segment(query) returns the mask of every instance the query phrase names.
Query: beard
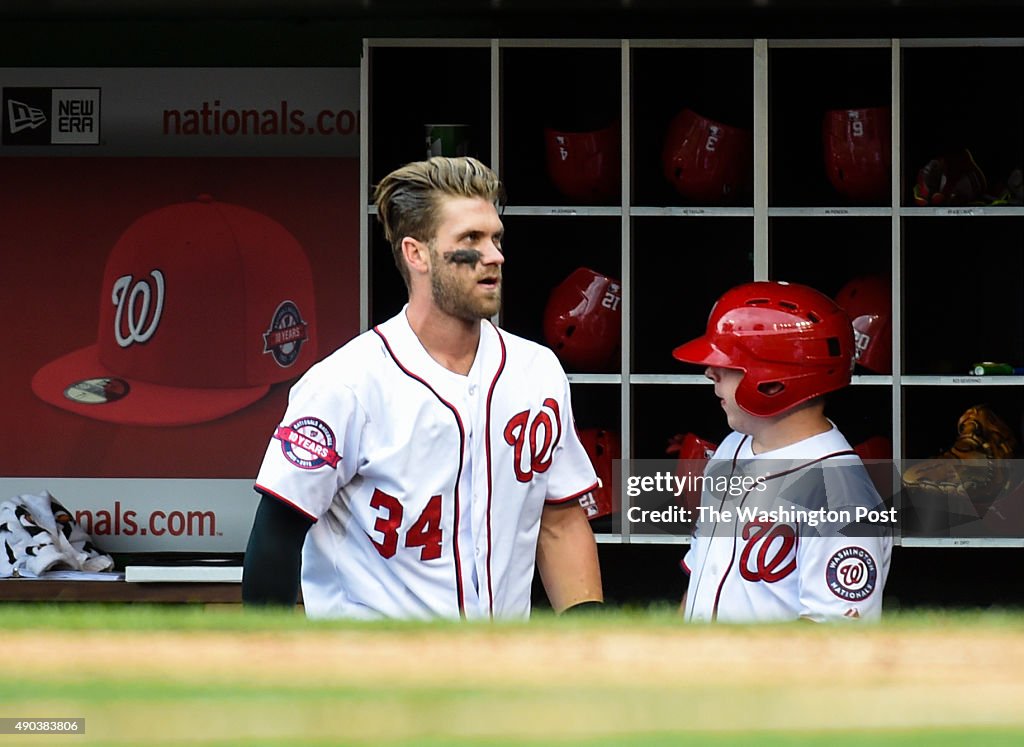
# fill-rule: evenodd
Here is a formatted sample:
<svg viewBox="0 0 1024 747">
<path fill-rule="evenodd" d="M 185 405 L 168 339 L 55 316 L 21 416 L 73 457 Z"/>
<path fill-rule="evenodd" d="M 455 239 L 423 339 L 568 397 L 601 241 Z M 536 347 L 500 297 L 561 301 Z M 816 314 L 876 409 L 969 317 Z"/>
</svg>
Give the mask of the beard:
<svg viewBox="0 0 1024 747">
<path fill-rule="evenodd" d="M 500 274 L 498 287 L 494 295 L 482 297 L 474 293 L 477 287 L 475 271 L 462 273 L 442 259 L 437 253 L 432 250 L 431 285 L 434 303 L 440 310 L 456 318 L 471 322 L 489 318 L 498 313 L 501 305 Z"/>
</svg>

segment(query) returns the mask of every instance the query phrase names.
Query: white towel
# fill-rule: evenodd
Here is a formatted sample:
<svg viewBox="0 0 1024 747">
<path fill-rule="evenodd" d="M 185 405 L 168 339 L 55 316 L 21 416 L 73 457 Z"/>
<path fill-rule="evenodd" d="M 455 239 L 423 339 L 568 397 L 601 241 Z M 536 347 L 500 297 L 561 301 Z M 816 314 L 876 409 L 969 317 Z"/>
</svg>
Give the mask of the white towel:
<svg viewBox="0 0 1024 747">
<path fill-rule="evenodd" d="M 41 495 L 23 494 L 0 503 L 0 577 L 35 577 L 52 570 L 106 571 L 113 568 L 114 560 L 94 546 L 88 534 L 76 524 L 70 512 L 45 490 Z"/>
</svg>

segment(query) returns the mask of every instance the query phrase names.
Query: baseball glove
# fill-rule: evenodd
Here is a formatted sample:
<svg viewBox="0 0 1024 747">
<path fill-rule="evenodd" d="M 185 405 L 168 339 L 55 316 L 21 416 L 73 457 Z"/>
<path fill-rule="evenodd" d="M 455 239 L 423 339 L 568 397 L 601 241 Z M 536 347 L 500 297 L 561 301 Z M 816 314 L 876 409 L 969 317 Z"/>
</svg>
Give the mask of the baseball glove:
<svg viewBox="0 0 1024 747">
<path fill-rule="evenodd" d="M 1010 428 L 985 404 L 974 406 L 965 411 L 958 420 L 958 437 L 952 446 L 937 458 L 912 465 L 903 473 L 903 483 L 919 497 L 931 495 L 942 500 L 936 504 L 951 506 L 966 500 L 973 505 L 979 516 L 985 513 L 997 497 L 1007 489 L 1011 476 L 1011 464 L 1005 460 L 1012 459 L 1017 449 L 1017 440 Z"/>
<path fill-rule="evenodd" d="M 987 183 L 984 174 L 975 162 L 969 150 L 962 149 L 931 160 L 919 170 L 913 190 L 914 203 L 919 206 L 951 206 L 984 203 L 984 195 L 987 189 Z"/>
</svg>

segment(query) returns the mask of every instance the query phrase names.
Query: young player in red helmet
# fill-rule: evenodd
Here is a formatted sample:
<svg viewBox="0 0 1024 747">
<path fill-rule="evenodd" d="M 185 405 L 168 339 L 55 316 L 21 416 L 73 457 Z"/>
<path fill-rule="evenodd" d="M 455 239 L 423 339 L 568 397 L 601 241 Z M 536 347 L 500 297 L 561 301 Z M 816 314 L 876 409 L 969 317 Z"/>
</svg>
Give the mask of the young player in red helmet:
<svg viewBox="0 0 1024 747">
<path fill-rule="evenodd" d="M 717 479 L 705 481 L 693 539 L 682 564 L 690 578 L 682 609 L 687 621 L 757 622 L 793 620 L 874 619 L 880 616 L 882 595 L 890 563 L 894 511 L 886 509 L 861 461 L 835 424 L 824 415 L 824 395 L 849 385 L 854 358 L 854 337 L 848 315 L 826 296 L 807 286 L 765 281 L 744 284 L 726 292 L 712 309 L 704 335 L 673 350 L 680 361 L 703 365 L 733 431 L 722 441 L 704 473 Z M 715 490 L 715 486 L 742 485 L 743 489 Z"/>
</svg>

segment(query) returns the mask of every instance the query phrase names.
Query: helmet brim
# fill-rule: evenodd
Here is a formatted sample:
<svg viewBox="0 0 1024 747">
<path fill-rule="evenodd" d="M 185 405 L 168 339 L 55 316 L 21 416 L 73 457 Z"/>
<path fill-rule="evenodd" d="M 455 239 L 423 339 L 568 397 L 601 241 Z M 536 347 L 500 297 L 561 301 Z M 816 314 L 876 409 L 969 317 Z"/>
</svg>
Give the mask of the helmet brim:
<svg viewBox="0 0 1024 747">
<path fill-rule="evenodd" d="M 735 368 L 734 364 L 728 356 L 716 347 L 705 337 L 700 337 L 683 344 L 674 349 L 672 355 L 678 360 L 688 363 Z"/>
</svg>

